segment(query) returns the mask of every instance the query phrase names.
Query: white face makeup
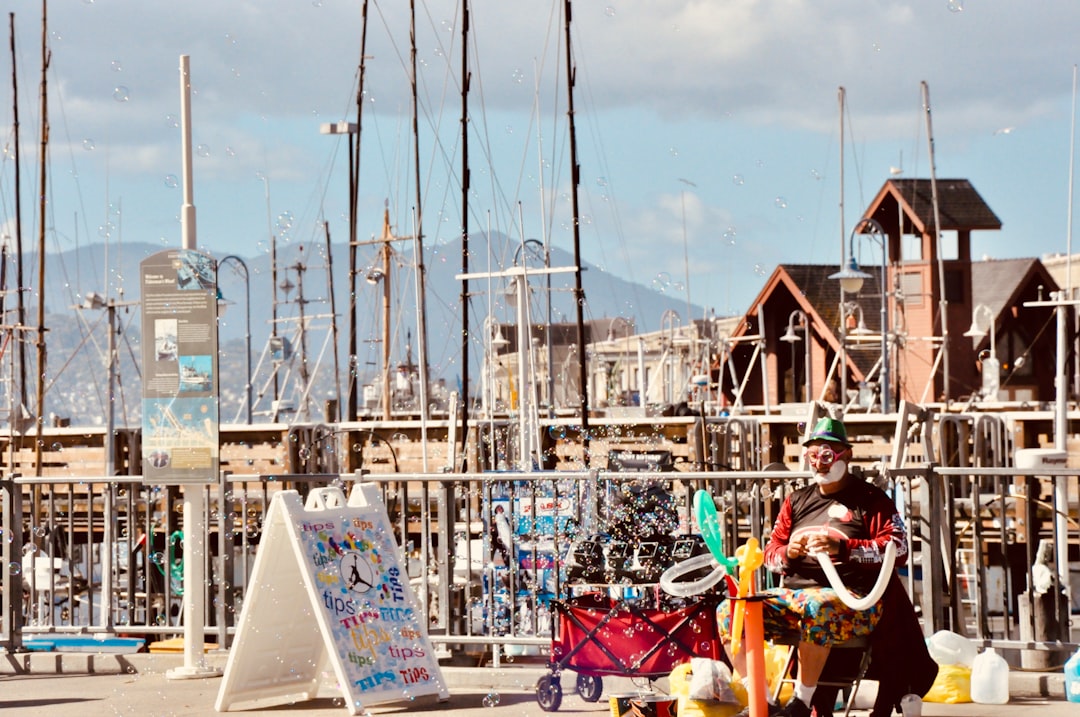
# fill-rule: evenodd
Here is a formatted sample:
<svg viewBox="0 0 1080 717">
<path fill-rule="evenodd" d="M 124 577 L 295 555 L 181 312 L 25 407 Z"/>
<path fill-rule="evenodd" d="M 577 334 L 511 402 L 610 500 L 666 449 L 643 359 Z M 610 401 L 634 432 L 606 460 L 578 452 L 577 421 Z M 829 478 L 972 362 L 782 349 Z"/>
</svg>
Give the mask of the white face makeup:
<svg viewBox="0 0 1080 717">
<path fill-rule="evenodd" d="M 838 460 L 831 464 L 827 470 L 823 474 L 820 470 L 816 471 L 817 474 L 816 479 L 819 484 L 829 484 L 837 482 L 843 478 L 847 471 L 847 465 L 846 461 Z"/>
<path fill-rule="evenodd" d="M 826 484 L 838 481 L 846 474 L 847 462 L 839 459 L 846 453 L 846 449 L 836 450 L 830 445 L 815 445 L 806 449 L 806 456 L 811 467 L 817 475 L 817 482 Z"/>
</svg>

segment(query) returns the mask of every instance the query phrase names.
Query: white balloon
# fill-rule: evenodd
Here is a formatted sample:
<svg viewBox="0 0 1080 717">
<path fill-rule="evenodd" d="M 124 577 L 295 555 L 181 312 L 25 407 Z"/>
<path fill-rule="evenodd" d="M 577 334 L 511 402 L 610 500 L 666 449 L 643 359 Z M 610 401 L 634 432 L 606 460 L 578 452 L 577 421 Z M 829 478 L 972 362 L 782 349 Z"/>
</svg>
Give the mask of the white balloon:
<svg viewBox="0 0 1080 717">
<path fill-rule="evenodd" d="M 891 541 L 886 545 L 884 557 L 880 572 L 872 590 L 864 598 L 857 598 L 847 590 L 827 553 L 819 552 L 815 556 L 826 575 L 831 586 L 846 605 L 854 610 L 865 610 L 879 601 L 887 586 L 894 566 L 896 554 L 896 545 Z"/>
<path fill-rule="evenodd" d="M 702 593 L 710 589 L 720 582 L 726 574 L 726 570 L 715 560 L 711 553 L 707 552 L 673 565 L 664 571 L 660 577 L 659 583 L 662 590 L 675 597 L 688 597 Z M 675 582 L 677 578 L 699 569 L 710 567 L 715 567 L 712 572 L 705 576 L 694 581 L 682 582 Z"/>
</svg>

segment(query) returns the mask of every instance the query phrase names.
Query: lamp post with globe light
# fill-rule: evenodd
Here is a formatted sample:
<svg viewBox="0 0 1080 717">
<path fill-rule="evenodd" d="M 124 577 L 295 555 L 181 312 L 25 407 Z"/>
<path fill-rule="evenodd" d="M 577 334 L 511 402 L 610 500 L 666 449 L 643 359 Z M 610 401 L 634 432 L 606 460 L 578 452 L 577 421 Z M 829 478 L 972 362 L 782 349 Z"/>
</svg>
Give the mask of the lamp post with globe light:
<svg viewBox="0 0 1080 717">
<path fill-rule="evenodd" d="M 797 309 L 790 313 L 787 331 L 779 340 L 793 344 L 803 339 L 796 332 L 795 319 L 799 321 L 798 326 L 805 332 L 804 361 L 804 399 L 807 403 L 812 400 L 810 362 L 811 358 L 810 333 L 810 323 L 806 314 L 801 310 Z"/>
<path fill-rule="evenodd" d="M 882 249 L 880 318 L 881 360 L 881 381 L 880 402 L 882 414 L 891 412 L 890 387 L 890 368 L 888 340 L 888 293 L 887 289 L 888 247 L 886 232 L 876 220 L 865 218 L 857 223 L 851 232 L 849 250 L 849 261 L 844 269 L 829 276 L 830 279 L 838 280 L 843 293 L 857 293 L 862 287 L 864 281 L 873 277 L 860 269 L 854 255 L 854 244 L 856 235 L 865 227 L 870 231 L 860 235 L 871 238 L 880 244 Z M 842 315 L 841 336 L 842 365 L 841 372 L 841 399 L 845 406 L 847 399 L 847 370 L 846 341 L 847 331 Z"/>
<path fill-rule="evenodd" d="M 234 263 L 244 279 L 245 289 L 245 375 L 246 379 L 245 392 L 246 422 L 250 425 L 252 421 L 252 394 L 251 331 L 250 279 L 247 265 L 241 258 L 235 255 L 228 255 L 219 260 L 218 267 L 230 262 Z M 220 310 L 224 314 L 224 305 Z"/>
<path fill-rule="evenodd" d="M 963 335 L 973 338 L 980 338 L 986 336 L 989 332 L 990 342 L 990 351 L 989 356 L 981 360 L 981 386 L 980 393 L 983 398 L 996 398 L 1000 387 L 1000 365 L 996 352 L 996 330 L 994 316 L 991 309 L 985 304 L 979 304 L 973 309 L 971 326 Z M 985 314 L 987 323 L 986 329 L 980 326 L 978 320 L 980 314 Z"/>
</svg>

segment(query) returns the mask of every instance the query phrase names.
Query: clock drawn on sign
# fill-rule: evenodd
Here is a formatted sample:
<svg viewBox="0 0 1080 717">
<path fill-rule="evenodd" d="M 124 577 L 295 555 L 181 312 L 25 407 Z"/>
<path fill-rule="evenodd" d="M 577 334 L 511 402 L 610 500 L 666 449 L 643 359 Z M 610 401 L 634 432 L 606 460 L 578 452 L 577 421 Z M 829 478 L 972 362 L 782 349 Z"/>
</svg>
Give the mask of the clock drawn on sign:
<svg viewBox="0 0 1080 717">
<path fill-rule="evenodd" d="M 339 568 L 340 574 L 348 590 L 357 593 L 364 593 L 375 587 L 377 580 L 377 571 L 370 561 L 359 553 L 346 552 L 339 562 Z"/>
</svg>

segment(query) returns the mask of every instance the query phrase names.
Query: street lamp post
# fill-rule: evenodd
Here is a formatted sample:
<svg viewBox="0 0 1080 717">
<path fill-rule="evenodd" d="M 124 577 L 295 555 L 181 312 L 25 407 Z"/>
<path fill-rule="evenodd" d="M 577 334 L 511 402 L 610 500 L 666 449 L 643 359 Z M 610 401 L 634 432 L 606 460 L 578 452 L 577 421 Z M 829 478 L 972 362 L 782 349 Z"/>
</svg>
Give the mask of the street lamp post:
<svg viewBox="0 0 1080 717">
<path fill-rule="evenodd" d="M 780 340 L 791 344 L 802 340 L 795 331 L 795 319 L 799 318 L 799 327 L 803 329 L 805 334 L 804 359 L 804 399 L 807 403 L 812 400 L 811 385 L 811 356 L 810 323 L 806 314 L 801 310 L 797 309 L 790 313 L 787 330 Z"/>
<path fill-rule="evenodd" d="M 963 335 L 974 338 L 981 338 L 989 333 L 990 341 L 990 353 L 988 357 L 981 360 L 981 388 L 980 393 L 983 398 L 996 397 L 1000 387 L 1000 364 L 996 354 L 996 334 L 995 319 L 992 311 L 986 304 L 979 304 L 973 308 L 971 326 Z M 986 316 L 987 325 L 985 329 L 980 326 L 978 320 L 980 313 Z"/>
<path fill-rule="evenodd" d="M 348 421 L 356 421 L 358 412 L 357 381 L 358 375 L 356 300 L 357 302 L 357 269 L 356 264 L 357 246 L 357 189 L 358 181 L 354 147 L 354 135 L 359 135 L 359 123 L 342 122 L 320 124 L 320 134 L 348 134 L 349 165 L 349 283 L 350 291 L 348 353 L 349 376 L 347 384 L 346 417 Z"/>
<path fill-rule="evenodd" d="M 246 421 L 248 425 L 252 425 L 252 412 L 253 408 L 252 399 L 251 333 L 250 277 L 247 265 L 241 258 L 235 255 L 229 255 L 222 258 L 218 263 L 219 267 L 229 262 L 234 262 L 237 268 L 241 270 L 245 286 L 245 375 L 246 379 L 245 390 L 245 403 Z"/>
<path fill-rule="evenodd" d="M 854 245 L 855 237 L 863 227 L 867 227 L 871 232 L 861 235 L 872 238 L 882 246 L 880 318 L 881 346 L 881 383 L 880 402 L 882 414 L 891 412 L 890 384 L 890 366 L 888 340 L 888 293 L 887 289 L 888 247 L 886 232 L 876 220 L 864 218 L 855 225 L 850 236 L 848 265 L 842 270 L 829 276 L 829 278 L 839 280 L 843 293 L 857 293 L 861 288 L 865 280 L 873 277 L 860 269 L 854 255 Z M 840 344 L 844 355 L 842 370 L 842 400 L 846 406 L 846 328 Z"/>
</svg>

